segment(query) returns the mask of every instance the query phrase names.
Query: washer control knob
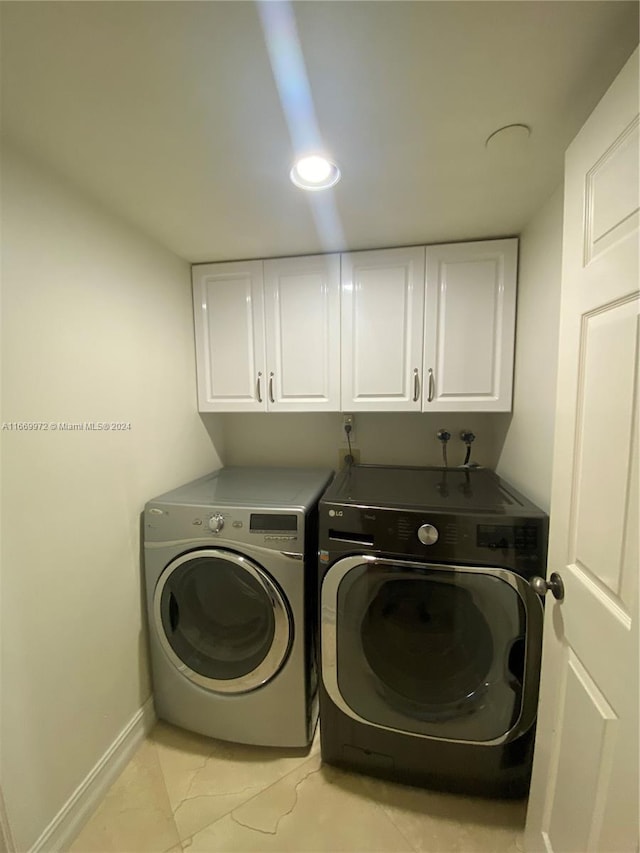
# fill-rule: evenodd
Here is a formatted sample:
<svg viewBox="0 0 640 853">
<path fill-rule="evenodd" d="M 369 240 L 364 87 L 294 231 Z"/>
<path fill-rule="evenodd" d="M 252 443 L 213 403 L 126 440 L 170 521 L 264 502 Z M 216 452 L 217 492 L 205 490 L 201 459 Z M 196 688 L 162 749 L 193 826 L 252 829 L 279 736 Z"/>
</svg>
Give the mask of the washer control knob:
<svg viewBox="0 0 640 853">
<path fill-rule="evenodd" d="M 436 527 L 430 524 L 422 524 L 418 530 L 418 538 L 423 545 L 432 545 L 436 543 L 439 537 L 439 533 Z"/>
<path fill-rule="evenodd" d="M 220 532 L 224 526 L 224 518 L 219 512 L 210 517 L 208 522 L 208 526 L 211 532 L 216 533 Z"/>
</svg>

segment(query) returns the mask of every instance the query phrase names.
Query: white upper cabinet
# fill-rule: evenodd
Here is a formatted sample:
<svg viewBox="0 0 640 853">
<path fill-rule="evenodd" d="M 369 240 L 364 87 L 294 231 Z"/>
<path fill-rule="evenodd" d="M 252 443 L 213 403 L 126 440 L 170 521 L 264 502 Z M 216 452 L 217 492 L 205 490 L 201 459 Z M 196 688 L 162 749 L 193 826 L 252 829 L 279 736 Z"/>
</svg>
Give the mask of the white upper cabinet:
<svg viewBox="0 0 640 853">
<path fill-rule="evenodd" d="M 512 397 L 518 239 L 508 239 L 444 245 L 428 246 L 426 252 L 426 285 L 423 411 L 510 411 Z"/>
<path fill-rule="evenodd" d="M 264 327 L 263 261 L 247 261 L 193 266 L 193 281 L 195 332 L 199 410 L 204 412 L 219 411 L 264 411 L 266 398 Z"/>
<path fill-rule="evenodd" d="M 271 411 L 340 411 L 340 257 L 336 254 L 266 260 L 264 265 L 267 372 L 267 409 Z"/>
<path fill-rule="evenodd" d="M 517 239 L 509 239 L 420 247 L 398 248 L 338 254 L 198 265 L 193 266 L 194 303 L 199 409 L 205 411 L 318 411 L 510 411 L 512 394 L 517 262 Z"/>
<path fill-rule="evenodd" d="M 339 332 L 340 326 L 339 255 L 320 256 L 199 265 L 193 267 L 194 305 L 199 411 L 338 411 L 340 407 L 340 363 Z"/>
<path fill-rule="evenodd" d="M 413 247 L 342 254 L 342 347 L 342 411 L 421 411 L 425 248 Z"/>
</svg>

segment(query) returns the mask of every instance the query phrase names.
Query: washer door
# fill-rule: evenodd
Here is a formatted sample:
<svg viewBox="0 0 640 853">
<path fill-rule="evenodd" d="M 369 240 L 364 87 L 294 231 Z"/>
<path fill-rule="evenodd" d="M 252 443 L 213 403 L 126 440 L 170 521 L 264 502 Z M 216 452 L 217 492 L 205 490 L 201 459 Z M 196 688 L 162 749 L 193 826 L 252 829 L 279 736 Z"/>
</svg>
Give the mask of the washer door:
<svg viewBox="0 0 640 853">
<path fill-rule="evenodd" d="M 422 564 L 364 556 L 340 559 L 326 574 L 322 588 L 322 646 L 323 682 L 333 701 L 352 718 L 380 727 L 416 735 L 456 741 L 492 744 L 511 740 L 534 723 L 536 709 L 542 623 L 542 605 L 523 579 L 505 570 Z"/>
<path fill-rule="evenodd" d="M 283 596 L 275 582 L 262 567 L 247 557 L 218 549 L 202 549 L 185 554 L 171 562 L 160 577 L 154 593 L 155 628 L 167 656 L 185 676 L 200 686 L 222 693 L 244 693 L 263 685 L 276 675 L 286 660 L 293 635 L 292 621 Z"/>
</svg>

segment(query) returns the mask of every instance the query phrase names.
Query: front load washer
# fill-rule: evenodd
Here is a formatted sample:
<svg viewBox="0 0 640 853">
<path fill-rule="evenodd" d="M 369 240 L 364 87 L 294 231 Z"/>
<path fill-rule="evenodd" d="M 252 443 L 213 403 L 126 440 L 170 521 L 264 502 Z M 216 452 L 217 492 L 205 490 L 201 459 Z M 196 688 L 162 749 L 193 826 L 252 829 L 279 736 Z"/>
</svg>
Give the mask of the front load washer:
<svg viewBox="0 0 640 853">
<path fill-rule="evenodd" d="M 316 607 L 317 501 L 333 474 L 330 470 L 281 468 L 226 467 L 149 501 L 144 510 L 145 579 L 155 706 L 158 717 L 189 730 L 220 739 L 266 746 L 305 747 L 310 743 L 317 719 L 317 677 L 315 669 L 314 628 Z"/>
<path fill-rule="evenodd" d="M 320 712 L 322 757 L 326 762 L 407 783 L 486 796 L 523 796 L 529 787 L 537 705 L 543 610 L 541 600 L 528 583 L 531 576 L 544 573 L 547 536 L 547 516 L 488 469 L 400 468 L 354 465 L 339 474 L 320 501 L 320 532 L 319 541 L 321 668 Z"/>
</svg>

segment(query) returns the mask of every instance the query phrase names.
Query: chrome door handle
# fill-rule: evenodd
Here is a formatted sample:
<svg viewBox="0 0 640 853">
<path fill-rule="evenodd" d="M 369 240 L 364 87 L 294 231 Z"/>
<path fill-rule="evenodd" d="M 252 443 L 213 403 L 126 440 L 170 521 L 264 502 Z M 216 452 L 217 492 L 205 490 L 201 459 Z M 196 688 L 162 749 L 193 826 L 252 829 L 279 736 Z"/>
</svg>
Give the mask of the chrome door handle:
<svg viewBox="0 0 640 853">
<path fill-rule="evenodd" d="M 262 398 L 261 389 L 261 381 L 262 373 L 258 371 L 257 380 L 257 387 L 256 385 L 257 399 L 259 403 L 263 402 Z"/>
<path fill-rule="evenodd" d="M 430 367 L 428 370 L 428 402 L 432 402 L 434 398 L 435 389 L 435 385 L 433 371 Z"/>
<path fill-rule="evenodd" d="M 558 601 L 563 601 L 565 592 L 564 584 L 561 577 L 557 572 L 553 572 L 548 581 L 539 576 L 532 577 L 529 582 L 534 591 L 539 595 L 544 596 L 549 590 Z"/>
<path fill-rule="evenodd" d="M 269 378 L 269 400 L 271 403 L 275 403 L 275 401 L 273 391 L 273 387 L 274 373 L 270 371 Z"/>
<path fill-rule="evenodd" d="M 418 401 L 420 393 L 420 385 L 419 372 L 416 367 L 414 370 L 414 392 L 413 401 L 416 402 Z"/>
</svg>

